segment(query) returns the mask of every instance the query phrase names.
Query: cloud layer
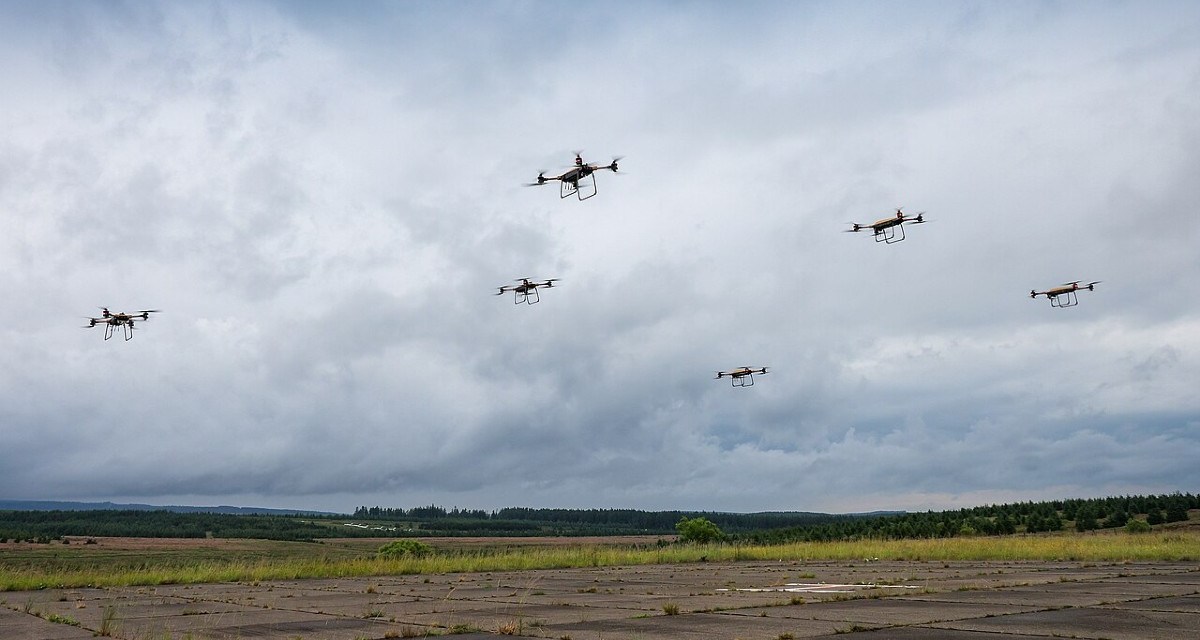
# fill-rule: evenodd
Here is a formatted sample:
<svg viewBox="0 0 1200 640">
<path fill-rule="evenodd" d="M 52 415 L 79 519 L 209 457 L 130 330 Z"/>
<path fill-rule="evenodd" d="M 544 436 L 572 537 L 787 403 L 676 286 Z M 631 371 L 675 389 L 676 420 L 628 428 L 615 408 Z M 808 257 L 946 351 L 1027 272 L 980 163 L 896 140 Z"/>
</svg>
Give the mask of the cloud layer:
<svg viewBox="0 0 1200 640">
<path fill-rule="evenodd" d="M 778 3 L 615 6 L 360 4 L 350 7 L 264 3 L 130 4 L 0 7 L 0 61 L 9 72 L 0 104 L 0 290 L 13 313 L 0 330 L 0 481 L 7 498 L 212 502 L 350 510 L 359 504 L 793 510 L 929 509 L 1008 500 L 1196 489 L 1200 448 L 1200 305 L 1196 248 L 1200 241 L 1200 11 L 1190 3 L 1127 6 L 1025 3 L 857 7 Z M 622 175 L 599 174 L 597 197 L 582 203 L 519 184 L 568 163 L 577 148 L 595 162 L 623 154 Z M 165 309 L 125 344 L 74 328 L 98 306 Z M 870 222 L 901 206 L 930 218 L 896 246 L 841 232 L 846 221 Z M 496 287 L 521 276 L 564 279 L 534 307 L 492 295 Z M 1079 278 L 1104 282 L 1063 311 L 1026 293 Z M 732 389 L 712 372 L 741 365 L 771 366 L 752 389 Z"/>
</svg>

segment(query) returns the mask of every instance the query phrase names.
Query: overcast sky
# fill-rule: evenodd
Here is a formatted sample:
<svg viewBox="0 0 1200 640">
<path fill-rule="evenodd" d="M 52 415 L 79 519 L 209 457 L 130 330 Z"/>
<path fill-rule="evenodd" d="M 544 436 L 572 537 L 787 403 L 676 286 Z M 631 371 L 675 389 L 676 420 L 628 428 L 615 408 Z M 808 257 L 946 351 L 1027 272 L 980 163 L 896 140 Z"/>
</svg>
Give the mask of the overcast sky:
<svg viewBox="0 0 1200 640">
<path fill-rule="evenodd" d="M 0 288 L 8 312 L 0 334 L 0 497 L 351 510 L 360 505 L 844 511 L 948 508 L 1014 501 L 1200 489 L 1200 3 L 1187 2 L 800 3 L 49 2 L 0 4 Z M 622 155 L 621 174 L 598 173 L 598 196 L 582 202 L 521 184 L 570 164 L 574 149 L 596 163 Z M 892 246 L 842 232 L 850 221 L 871 222 L 902 206 L 929 219 Z M 103 305 L 115 310 L 162 309 L 127 342 L 79 327 Z M 535 305 L 518 305 L 495 289 L 522 276 L 563 279 Z M 1103 281 L 1068 310 L 1028 294 L 1075 279 Z M 771 367 L 751 388 L 735 389 L 713 372 L 742 365 Z"/>
</svg>

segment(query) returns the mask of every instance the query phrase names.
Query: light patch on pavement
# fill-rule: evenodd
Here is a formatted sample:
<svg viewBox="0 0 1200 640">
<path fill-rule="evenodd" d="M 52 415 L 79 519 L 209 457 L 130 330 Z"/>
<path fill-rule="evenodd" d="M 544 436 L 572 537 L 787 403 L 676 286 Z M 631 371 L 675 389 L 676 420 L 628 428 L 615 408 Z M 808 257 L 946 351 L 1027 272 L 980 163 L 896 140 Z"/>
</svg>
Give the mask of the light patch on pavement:
<svg viewBox="0 0 1200 640">
<path fill-rule="evenodd" d="M 860 584 L 803 583 L 788 583 L 777 587 L 726 589 L 717 589 L 717 591 L 762 592 L 818 593 L 848 593 L 868 589 L 882 588 L 901 589 L 916 589 L 921 587 L 912 585 L 878 585 L 870 583 Z"/>
</svg>

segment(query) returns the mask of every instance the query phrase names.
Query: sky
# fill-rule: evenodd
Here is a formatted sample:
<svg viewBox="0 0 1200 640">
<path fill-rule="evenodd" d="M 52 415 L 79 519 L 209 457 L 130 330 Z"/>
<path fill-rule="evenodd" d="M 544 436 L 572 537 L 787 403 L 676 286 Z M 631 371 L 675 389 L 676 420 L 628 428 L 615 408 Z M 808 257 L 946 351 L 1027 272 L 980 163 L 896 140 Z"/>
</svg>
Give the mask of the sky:
<svg viewBox="0 0 1200 640">
<path fill-rule="evenodd" d="M 9 310 L 0 335 L 0 498 L 274 507 L 352 512 L 358 506 L 528 507 L 840 512 L 942 509 L 1029 500 L 1198 490 L 1200 482 L 1200 3 L 1188 2 L 712 2 L 570 3 L 526 2 L 94 2 L 0 3 L 0 292 Z M 590 163 L 622 156 L 619 173 L 597 173 L 597 196 L 582 202 L 524 182 L 569 166 L 576 150 Z M 160 309 L 128 342 L 82 328 L 104 305 L 114 310 Z M 899 207 L 926 218 L 895 245 L 842 230 L 890 215 Z M 562 279 L 533 306 L 495 292 L 519 277 Z M 1028 294 L 1074 280 L 1101 282 L 1067 310 Z M 713 375 L 741 365 L 770 368 L 745 389 Z"/>
</svg>

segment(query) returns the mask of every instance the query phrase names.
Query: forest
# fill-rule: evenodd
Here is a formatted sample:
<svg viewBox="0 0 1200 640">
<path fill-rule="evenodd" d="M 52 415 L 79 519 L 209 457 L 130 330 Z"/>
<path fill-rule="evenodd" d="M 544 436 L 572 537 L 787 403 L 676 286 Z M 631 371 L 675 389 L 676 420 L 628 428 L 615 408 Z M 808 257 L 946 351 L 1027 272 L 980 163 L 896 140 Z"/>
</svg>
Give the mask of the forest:
<svg viewBox="0 0 1200 640">
<path fill-rule="evenodd" d="M 1200 509 L 1200 496 L 1189 493 L 1010 503 L 936 512 L 910 513 L 828 514 L 801 512 L 732 513 L 617 509 L 556 509 L 506 508 L 494 511 L 448 509 L 434 505 L 411 508 L 360 507 L 351 515 L 256 515 L 134 510 L 12 510 L 0 511 L 0 542 L 18 541 L 47 542 L 72 537 L 243 538 L 301 541 L 346 537 L 674 535 L 681 518 L 703 518 L 718 526 L 728 541 L 762 544 L 807 541 L 934 538 L 1123 528 L 1135 516 L 1152 525 L 1188 520 L 1188 509 Z"/>
</svg>

